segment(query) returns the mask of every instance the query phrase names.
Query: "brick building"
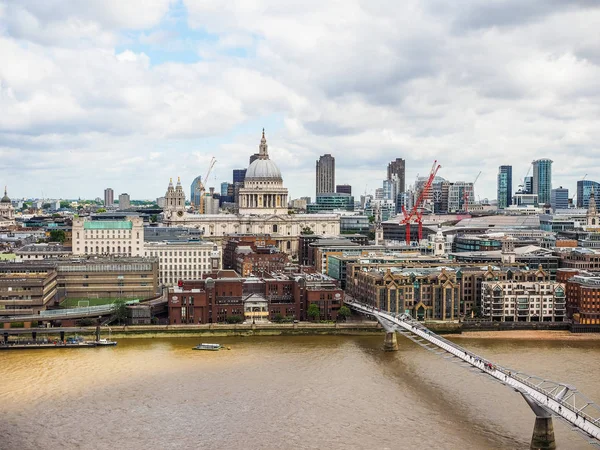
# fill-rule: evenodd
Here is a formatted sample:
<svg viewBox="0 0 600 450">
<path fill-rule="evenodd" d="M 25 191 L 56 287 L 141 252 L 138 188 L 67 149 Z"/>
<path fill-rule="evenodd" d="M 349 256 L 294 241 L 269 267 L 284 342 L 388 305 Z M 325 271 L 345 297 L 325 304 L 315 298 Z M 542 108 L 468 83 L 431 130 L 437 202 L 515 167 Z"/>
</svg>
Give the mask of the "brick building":
<svg viewBox="0 0 600 450">
<path fill-rule="evenodd" d="M 204 279 L 192 281 L 182 281 L 180 285 L 169 290 L 168 314 L 170 324 L 193 323 L 220 323 L 235 319 L 231 316 L 239 316 L 247 323 L 273 321 L 283 318 L 298 320 L 307 320 L 306 313 L 311 302 L 319 305 L 322 320 L 336 320 L 338 311 L 343 302 L 343 292 L 334 279 L 318 274 L 270 274 L 262 278 L 248 277 L 241 277 L 231 270 L 226 270 L 210 274 Z"/>
<path fill-rule="evenodd" d="M 348 274 L 347 287 L 347 292 L 360 302 L 372 305 L 384 311 L 395 313 L 408 312 L 419 320 L 458 320 L 460 313 L 460 286 L 457 279 L 455 270 L 447 268 L 420 268 L 398 269 L 388 268 L 379 270 L 363 271 L 356 271 L 352 275 Z"/>
<path fill-rule="evenodd" d="M 283 271 L 288 262 L 288 257 L 286 253 L 279 251 L 276 241 L 270 238 L 269 235 L 248 235 L 246 236 L 232 236 L 227 241 L 223 253 L 223 261 L 225 269 L 232 269 L 242 276 L 258 275 L 262 276 L 270 273 Z"/>
<path fill-rule="evenodd" d="M 600 277 L 587 272 L 582 271 L 580 272 L 564 272 L 564 278 L 568 278 L 566 282 L 567 302 L 567 313 L 574 323 L 586 325 L 600 325 Z"/>
</svg>

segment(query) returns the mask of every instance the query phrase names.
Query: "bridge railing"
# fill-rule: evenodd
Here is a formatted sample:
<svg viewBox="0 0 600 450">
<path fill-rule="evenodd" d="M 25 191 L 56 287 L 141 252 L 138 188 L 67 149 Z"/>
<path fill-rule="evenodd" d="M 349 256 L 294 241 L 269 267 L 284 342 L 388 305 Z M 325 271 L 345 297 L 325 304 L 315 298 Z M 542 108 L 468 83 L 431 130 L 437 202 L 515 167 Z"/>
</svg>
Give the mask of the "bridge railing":
<svg viewBox="0 0 600 450">
<path fill-rule="evenodd" d="M 472 366 L 486 373 L 502 383 L 510 386 L 528 397 L 544 409 L 550 411 L 576 427 L 577 430 L 594 439 L 596 444 L 600 443 L 600 407 L 577 391 L 574 387 L 565 384 L 551 381 L 497 365 L 432 332 L 407 314 L 396 314 L 380 311 L 368 305 L 350 301 L 349 305 L 362 312 L 369 314 L 403 329 L 446 351 Z M 411 337 L 416 342 L 425 345 Z"/>
</svg>

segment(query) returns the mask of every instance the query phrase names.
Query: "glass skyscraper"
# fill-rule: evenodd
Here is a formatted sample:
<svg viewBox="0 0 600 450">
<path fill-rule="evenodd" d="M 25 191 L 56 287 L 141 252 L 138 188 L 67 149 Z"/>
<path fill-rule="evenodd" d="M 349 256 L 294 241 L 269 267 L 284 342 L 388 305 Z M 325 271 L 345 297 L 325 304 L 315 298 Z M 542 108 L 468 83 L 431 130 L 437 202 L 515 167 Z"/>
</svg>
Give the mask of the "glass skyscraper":
<svg viewBox="0 0 600 450">
<path fill-rule="evenodd" d="M 541 159 L 533 161 L 533 194 L 538 194 L 538 203 L 541 205 L 550 204 L 551 200 L 552 180 L 552 165 L 553 161 L 549 159 Z"/>
<path fill-rule="evenodd" d="M 512 201 L 512 166 L 508 165 L 504 165 L 499 167 L 498 179 L 497 186 L 497 200 L 499 209 L 504 209 L 511 205 Z"/>
<path fill-rule="evenodd" d="M 577 195 L 576 206 L 579 208 L 588 208 L 590 195 L 592 189 L 593 187 L 595 197 L 598 198 L 600 191 L 600 183 L 590 180 L 578 180 L 577 183 Z"/>
</svg>

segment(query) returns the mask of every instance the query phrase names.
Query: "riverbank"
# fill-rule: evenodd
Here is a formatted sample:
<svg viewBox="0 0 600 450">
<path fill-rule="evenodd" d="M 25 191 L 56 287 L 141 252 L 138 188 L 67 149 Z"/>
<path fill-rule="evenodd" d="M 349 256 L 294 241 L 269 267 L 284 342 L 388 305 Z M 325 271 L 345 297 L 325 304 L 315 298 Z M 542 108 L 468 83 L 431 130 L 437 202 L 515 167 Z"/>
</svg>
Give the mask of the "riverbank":
<svg viewBox="0 0 600 450">
<path fill-rule="evenodd" d="M 568 331 L 536 330 L 507 330 L 505 331 L 464 331 L 460 334 L 453 336 L 453 338 L 462 339 L 489 339 L 524 340 L 567 341 L 600 341 L 600 333 L 591 333 L 575 334 Z"/>
</svg>

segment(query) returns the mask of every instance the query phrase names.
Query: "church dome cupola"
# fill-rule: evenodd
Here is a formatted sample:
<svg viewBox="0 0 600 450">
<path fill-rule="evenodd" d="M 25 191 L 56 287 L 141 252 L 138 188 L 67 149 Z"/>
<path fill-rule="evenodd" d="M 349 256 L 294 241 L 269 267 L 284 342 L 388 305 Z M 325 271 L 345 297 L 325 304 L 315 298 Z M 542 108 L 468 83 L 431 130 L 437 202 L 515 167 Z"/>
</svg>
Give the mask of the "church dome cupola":
<svg viewBox="0 0 600 450">
<path fill-rule="evenodd" d="M 264 131 L 264 128 L 263 131 L 261 141 L 259 147 L 259 156 L 248 168 L 246 172 L 245 179 L 258 179 L 280 181 L 282 180 L 281 172 L 275 163 L 269 159 L 268 148 Z"/>
<path fill-rule="evenodd" d="M 0 203 L 9 203 L 10 205 L 11 201 L 10 199 L 7 195 L 7 189 L 5 185 L 4 195 L 0 201 Z"/>
</svg>

